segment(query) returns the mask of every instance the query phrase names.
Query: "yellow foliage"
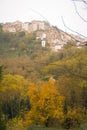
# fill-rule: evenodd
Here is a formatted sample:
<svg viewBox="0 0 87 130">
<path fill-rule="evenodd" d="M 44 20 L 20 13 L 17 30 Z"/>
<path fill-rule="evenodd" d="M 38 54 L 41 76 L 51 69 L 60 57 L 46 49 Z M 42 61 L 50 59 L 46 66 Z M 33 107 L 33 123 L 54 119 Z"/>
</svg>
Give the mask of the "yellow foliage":
<svg viewBox="0 0 87 130">
<path fill-rule="evenodd" d="M 8 121 L 6 130 L 11 130 L 9 129 L 14 130 L 25 130 L 24 126 L 23 125 L 23 120 L 20 118 L 13 118 L 13 119 Z"/>
<path fill-rule="evenodd" d="M 28 81 L 24 79 L 24 77 L 19 75 L 15 75 L 7 74 L 8 75 L 4 75 L 3 78 L 2 83 L 1 81 L 0 92 L 0 98 L 4 99 L 2 100 L 7 100 L 11 101 L 13 98 L 14 100 L 14 98 L 16 95 L 20 97 L 24 97 L 25 94 L 27 90 L 27 87 L 26 86 L 28 85 Z"/>
<path fill-rule="evenodd" d="M 38 87 L 37 87 L 33 85 L 34 86 L 30 86 L 27 93 L 27 96 L 29 96 L 31 104 L 33 105 L 36 104 L 34 103 L 38 101 L 38 95 L 39 97 L 38 93 L 39 95 L 38 91 Z"/>
<path fill-rule="evenodd" d="M 64 97 L 60 95 L 58 89 L 56 88 L 54 83 L 56 83 L 52 80 L 48 80 L 50 81 L 48 82 L 41 87 L 39 88 L 35 86 L 33 86 L 29 87 L 29 89 L 28 93 L 27 93 L 30 99 L 31 106 L 31 110 L 26 114 L 25 115 L 25 120 L 24 124 L 27 125 L 33 124 L 37 124 L 41 125 L 46 123 L 47 119 L 51 117 L 52 118 L 56 118 L 60 120 L 63 118 L 64 118 L 63 111 L 63 107 Z"/>
<path fill-rule="evenodd" d="M 74 110 L 69 109 L 67 114 L 66 117 L 73 119 L 78 119 L 80 121 L 82 118 L 82 114 L 78 112 L 79 108 L 78 109 L 74 109 Z"/>
</svg>

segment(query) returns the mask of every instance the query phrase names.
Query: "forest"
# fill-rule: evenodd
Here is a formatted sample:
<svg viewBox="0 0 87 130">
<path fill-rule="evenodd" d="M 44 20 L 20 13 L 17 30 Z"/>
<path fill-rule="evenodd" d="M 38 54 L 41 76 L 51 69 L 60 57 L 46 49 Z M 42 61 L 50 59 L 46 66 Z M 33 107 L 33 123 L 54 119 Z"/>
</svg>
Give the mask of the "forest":
<svg viewBox="0 0 87 130">
<path fill-rule="evenodd" d="M 76 48 L 71 40 L 67 45 L 65 45 L 63 49 L 57 52 L 51 51 L 47 43 L 46 48 L 42 48 L 40 39 L 36 40 L 36 32 L 29 34 L 25 34 L 25 32 L 13 33 L 7 33 L 2 31 L 2 27 L 0 25 L 0 130 L 86 130 L 87 128 L 87 47 L 86 45 L 81 48 Z"/>
</svg>

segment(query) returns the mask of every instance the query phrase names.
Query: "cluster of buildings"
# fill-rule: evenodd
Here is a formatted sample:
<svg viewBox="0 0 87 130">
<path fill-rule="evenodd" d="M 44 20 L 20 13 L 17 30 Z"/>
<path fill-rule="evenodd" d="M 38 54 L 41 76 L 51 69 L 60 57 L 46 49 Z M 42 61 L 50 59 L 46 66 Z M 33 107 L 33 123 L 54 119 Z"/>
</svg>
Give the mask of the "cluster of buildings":
<svg viewBox="0 0 87 130">
<path fill-rule="evenodd" d="M 31 22 L 27 22 L 23 23 L 19 21 L 14 22 L 10 23 L 11 22 L 3 24 L 3 30 L 6 32 L 19 32 L 24 31 L 28 33 L 30 33 L 34 31 L 41 30 L 45 30 L 46 29 L 46 25 L 44 21 L 37 21 L 35 20 Z"/>
<path fill-rule="evenodd" d="M 27 22 L 23 23 L 19 21 L 14 22 L 10 23 L 6 23 L 2 25 L 4 33 L 5 32 L 13 32 L 13 33 L 17 32 L 21 32 L 23 31 L 27 33 L 31 33 L 36 31 L 36 39 L 40 39 L 41 41 L 41 43 L 42 47 L 46 47 L 46 43 L 48 43 L 50 47 L 53 51 L 57 51 L 63 48 L 64 45 L 67 44 L 68 41 L 74 41 L 72 40 L 76 41 L 72 38 L 72 36 L 59 29 L 56 27 L 51 26 L 45 22 L 44 21 L 34 20 L 31 22 Z M 81 44 L 80 42 L 79 44 Z M 79 46 L 78 44 L 77 46 Z M 76 38 L 77 40 L 77 37 Z"/>
</svg>

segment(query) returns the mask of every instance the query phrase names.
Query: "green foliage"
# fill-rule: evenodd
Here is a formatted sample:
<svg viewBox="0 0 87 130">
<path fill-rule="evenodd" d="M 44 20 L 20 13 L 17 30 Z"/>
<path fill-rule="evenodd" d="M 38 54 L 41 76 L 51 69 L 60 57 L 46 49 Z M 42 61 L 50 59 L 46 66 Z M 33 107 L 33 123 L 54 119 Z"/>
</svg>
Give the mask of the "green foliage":
<svg viewBox="0 0 87 130">
<path fill-rule="evenodd" d="M 77 46 L 76 45 L 76 43 L 72 41 L 68 41 L 70 42 L 66 42 L 68 43 L 64 45 L 64 48 L 67 49 L 73 47 Z"/>
<path fill-rule="evenodd" d="M 3 32 L 1 23 L 0 26 L 0 32 Z"/>
<path fill-rule="evenodd" d="M 2 80 L 3 74 L 3 66 L 0 66 L 0 82 Z"/>
<path fill-rule="evenodd" d="M 73 128 L 78 128 L 79 127 L 81 122 L 82 116 L 79 112 L 78 114 L 78 110 L 74 109 L 71 110 L 69 109 L 64 120 L 62 124 L 64 128 L 68 129 Z"/>
<path fill-rule="evenodd" d="M 10 41 L 10 34 L 8 33 L 0 32 L 0 43 L 9 43 Z"/>
<path fill-rule="evenodd" d="M 0 129 L 2 130 L 6 130 L 6 122 L 2 121 L 0 121 Z"/>
<path fill-rule="evenodd" d="M 26 129 L 23 125 L 23 120 L 22 119 L 17 117 L 18 118 L 13 118 L 13 119 L 8 121 L 6 130 L 11 130 L 9 129 L 14 130 L 26 130 Z"/>
<path fill-rule="evenodd" d="M 19 115 L 20 115 L 21 112 L 25 109 L 30 109 L 29 104 L 29 103 L 26 96 L 25 97 L 24 101 L 23 98 L 25 94 L 26 93 L 22 91 L 26 90 L 25 86 L 27 85 L 27 80 L 25 80 L 22 76 L 16 75 L 15 76 L 8 74 L 9 75 L 4 75 L 3 79 L 1 83 L 0 94 L 0 99 L 2 99 L 1 102 L 1 108 L 4 115 L 10 119 L 15 117 Z"/>
<path fill-rule="evenodd" d="M 31 51 L 32 49 L 33 51 L 38 48 L 39 49 L 38 47 L 40 47 L 39 42 L 37 44 L 36 35 L 35 33 L 25 34 L 25 32 L 13 33 L 9 33 L 1 31 L 0 32 L 0 55 L 5 55 L 5 52 L 8 57 L 11 53 L 13 53 L 11 54 L 16 53 L 16 55 L 19 53 L 22 53 L 22 55 L 27 54 L 29 54 Z M 25 53 L 24 51 L 25 49 Z M 21 52 L 20 51 L 21 49 Z"/>
</svg>

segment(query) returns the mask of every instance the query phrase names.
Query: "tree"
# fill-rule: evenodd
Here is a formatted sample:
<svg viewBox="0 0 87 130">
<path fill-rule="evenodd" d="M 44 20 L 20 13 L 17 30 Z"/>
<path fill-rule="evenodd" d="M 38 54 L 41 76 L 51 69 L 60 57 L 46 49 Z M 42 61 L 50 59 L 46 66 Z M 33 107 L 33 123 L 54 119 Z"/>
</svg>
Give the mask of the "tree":
<svg viewBox="0 0 87 130">
<path fill-rule="evenodd" d="M 19 49 L 23 51 L 26 49 L 26 45 L 23 41 L 21 44 L 20 42 Z"/>
<path fill-rule="evenodd" d="M 4 75 L 3 78 L 0 89 L 0 93 L 1 105 L 2 111 L 6 118 L 12 118 L 18 116 L 16 115 L 20 115 L 21 111 L 21 102 L 24 97 L 25 97 L 25 101 L 26 99 L 26 98 L 25 94 L 27 90 L 26 86 L 28 85 L 27 79 L 26 81 L 24 78 L 24 77 L 18 75 L 14 75 L 8 74 L 9 75 Z"/>
<path fill-rule="evenodd" d="M 60 76 L 65 75 L 68 77 L 75 77 L 83 79 L 86 79 L 87 81 L 87 73 L 86 68 L 87 70 L 86 66 L 87 62 L 86 57 L 87 59 L 87 54 L 81 54 L 78 56 L 79 53 L 75 54 L 75 55 L 71 52 L 71 56 L 69 58 L 67 54 L 66 59 L 65 58 L 61 60 L 57 61 L 54 62 L 49 64 L 48 66 L 44 67 L 44 71 L 43 71 L 44 73 L 53 75 L 56 79 L 57 78 Z M 75 56 L 76 55 L 76 58 Z"/>
<path fill-rule="evenodd" d="M 49 126 L 49 124 L 53 125 L 49 122 L 51 122 L 55 120 L 56 120 L 58 124 L 59 123 L 62 121 L 63 117 L 63 109 L 64 97 L 60 95 L 59 91 L 57 89 L 54 84 L 54 82 L 52 79 L 50 80 L 40 88 L 33 86 L 29 88 L 28 95 L 30 99 L 31 107 L 31 109 L 25 116 L 26 121 L 25 122 L 26 125 L 35 124 Z"/>
<path fill-rule="evenodd" d="M 0 66 L 0 82 L 2 80 L 3 74 L 3 66 Z"/>
<path fill-rule="evenodd" d="M 5 130 L 6 128 L 6 124 L 5 119 L 3 119 L 2 107 L 2 103 L 0 101 L 0 128 L 1 130 Z M 2 80 L 2 74 L 3 70 L 2 72 L 2 66 L 0 66 L 0 83 Z M 0 86 L 1 88 L 1 83 Z"/>
<path fill-rule="evenodd" d="M 87 81 L 83 81 L 82 84 L 82 96 L 81 94 L 82 100 L 82 104 L 84 113 L 87 114 Z"/>
<path fill-rule="evenodd" d="M 0 32 L 3 32 L 1 23 L 0 26 Z"/>
</svg>

